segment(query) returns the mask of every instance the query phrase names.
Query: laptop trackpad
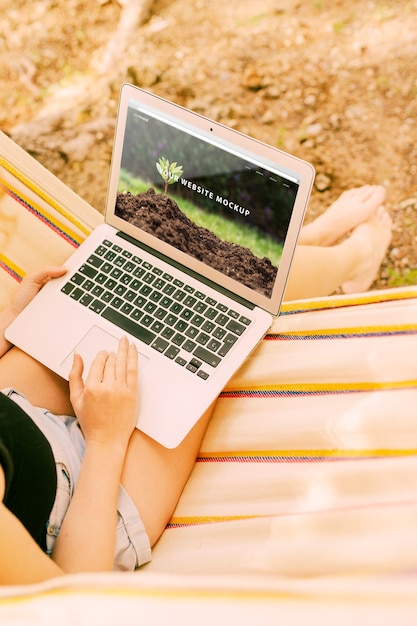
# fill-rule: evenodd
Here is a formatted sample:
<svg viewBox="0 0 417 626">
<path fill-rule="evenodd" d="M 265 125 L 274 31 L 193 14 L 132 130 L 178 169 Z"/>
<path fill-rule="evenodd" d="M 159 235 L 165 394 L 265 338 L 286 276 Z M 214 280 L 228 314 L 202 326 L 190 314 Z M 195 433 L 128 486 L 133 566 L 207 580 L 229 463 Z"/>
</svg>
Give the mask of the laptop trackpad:
<svg viewBox="0 0 417 626">
<path fill-rule="evenodd" d="M 111 334 L 96 326 L 93 326 L 68 355 L 61 364 L 65 371 L 69 372 L 72 366 L 74 352 L 77 352 L 82 357 L 84 364 L 83 378 L 85 379 L 91 366 L 92 362 L 99 351 L 104 350 L 108 352 L 117 352 L 118 348 L 119 340 Z M 139 352 L 139 373 L 150 359 Z"/>
</svg>

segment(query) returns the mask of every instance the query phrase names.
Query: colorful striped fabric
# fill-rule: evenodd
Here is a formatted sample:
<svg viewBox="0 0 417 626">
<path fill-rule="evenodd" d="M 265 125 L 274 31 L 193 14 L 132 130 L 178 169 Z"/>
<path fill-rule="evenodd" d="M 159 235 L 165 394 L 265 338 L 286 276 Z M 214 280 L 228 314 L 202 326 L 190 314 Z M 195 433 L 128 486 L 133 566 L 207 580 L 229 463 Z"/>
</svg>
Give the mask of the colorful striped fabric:
<svg viewBox="0 0 417 626">
<path fill-rule="evenodd" d="M 3 134 L 0 135 L 0 306 L 4 306 L 17 284 L 27 272 L 47 263 L 63 263 L 71 253 L 94 227 L 102 221 L 102 216 L 40 165 L 21 150 Z"/>
<path fill-rule="evenodd" d="M 259 346 L 220 395 L 191 476 L 169 525 L 155 548 L 152 563 L 135 574 L 70 577 L 33 588 L 0 591 L 0 623 L 30 615 L 34 623 L 56 623 L 76 605 L 78 624 L 90 623 L 99 605 L 106 608 L 103 624 L 118 611 L 118 624 L 130 624 L 148 609 L 155 616 L 162 606 L 174 623 L 219 621 L 229 614 L 228 623 L 252 623 L 255 615 L 265 623 L 275 623 L 279 613 L 287 624 L 303 614 L 326 624 L 326 616 L 334 620 L 341 608 L 347 620 L 355 617 L 351 607 L 374 609 L 380 623 L 402 623 L 404 605 L 415 618 L 417 607 L 413 573 L 417 568 L 417 288 L 408 288 L 285 303 L 282 313 Z M 0 134 L 0 183 L 0 279 L 2 304 L 6 302 L 23 275 L 33 266 L 62 262 L 102 217 Z"/>
</svg>

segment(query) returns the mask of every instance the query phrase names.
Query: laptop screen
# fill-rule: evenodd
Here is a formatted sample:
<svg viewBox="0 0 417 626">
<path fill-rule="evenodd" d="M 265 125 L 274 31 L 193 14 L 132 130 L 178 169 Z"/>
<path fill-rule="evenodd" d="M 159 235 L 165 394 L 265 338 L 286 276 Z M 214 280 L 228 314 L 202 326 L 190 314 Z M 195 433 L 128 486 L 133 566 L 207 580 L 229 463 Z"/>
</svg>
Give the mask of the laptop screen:
<svg viewBox="0 0 417 626">
<path fill-rule="evenodd" d="M 214 286 L 276 315 L 280 306 L 314 177 L 314 169 L 309 163 L 132 85 L 124 84 L 121 90 L 106 209 L 106 220 L 111 225 L 169 262 L 199 276 Z"/>
<path fill-rule="evenodd" d="M 264 159 L 229 142 L 191 125 L 186 126 L 177 120 L 130 97 L 128 101 L 121 151 L 114 211 L 117 217 L 147 233 L 266 298 L 271 298 L 282 256 L 283 248 L 299 189 L 299 175 Z"/>
</svg>

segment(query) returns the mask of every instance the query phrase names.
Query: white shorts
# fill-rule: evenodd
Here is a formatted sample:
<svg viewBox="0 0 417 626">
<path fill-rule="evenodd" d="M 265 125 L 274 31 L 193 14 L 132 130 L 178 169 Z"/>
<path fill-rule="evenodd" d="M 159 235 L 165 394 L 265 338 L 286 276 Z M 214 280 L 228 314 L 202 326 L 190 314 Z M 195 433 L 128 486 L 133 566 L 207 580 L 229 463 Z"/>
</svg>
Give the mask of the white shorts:
<svg viewBox="0 0 417 626">
<path fill-rule="evenodd" d="M 6 395 L 20 406 L 39 428 L 50 444 L 55 460 L 57 471 L 57 491 L 55 501 L 50 516 L 47 528 L 47 550 L 50 555 L 72 497 L 79 474 L 85 449 L 85 442 L 76 418 L 71 416 L 57 416 L 44 409 L 35 407 L 23 396 L 12 388 L 1 390 Z M 135 505 L 121 484 L 119 485 L 118 514 L 114 566 L 114 570 L 131 571 L 151 560 L 151 549 L 148 535 Z"/>
</svg>

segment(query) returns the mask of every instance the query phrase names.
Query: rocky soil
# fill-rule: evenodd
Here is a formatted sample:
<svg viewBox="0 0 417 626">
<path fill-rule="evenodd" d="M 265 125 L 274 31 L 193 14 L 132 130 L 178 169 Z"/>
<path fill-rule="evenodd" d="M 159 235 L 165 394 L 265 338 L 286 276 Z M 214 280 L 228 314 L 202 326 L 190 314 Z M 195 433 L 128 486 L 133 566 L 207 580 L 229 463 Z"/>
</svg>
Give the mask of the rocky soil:
<svg viewBox="0 0 417 626">
<path fill-rule="evenodd" d="M 417 51 L 417 0 L 219 0 L 213 3 L 202 0 L 70 0 L 0 1 L 0 128 L 101 212 L 104 206 L 119 86 L 129 81 L 314 163 L 318 175 L 306 218 L 310 221 L 345 189 L 366 183 L 384 183 L 388 189 L 387 206 L 394 220 L 393 241 L 374 287 L 417 283 L 417 75 L 415 69 Z"/>
</svg>

